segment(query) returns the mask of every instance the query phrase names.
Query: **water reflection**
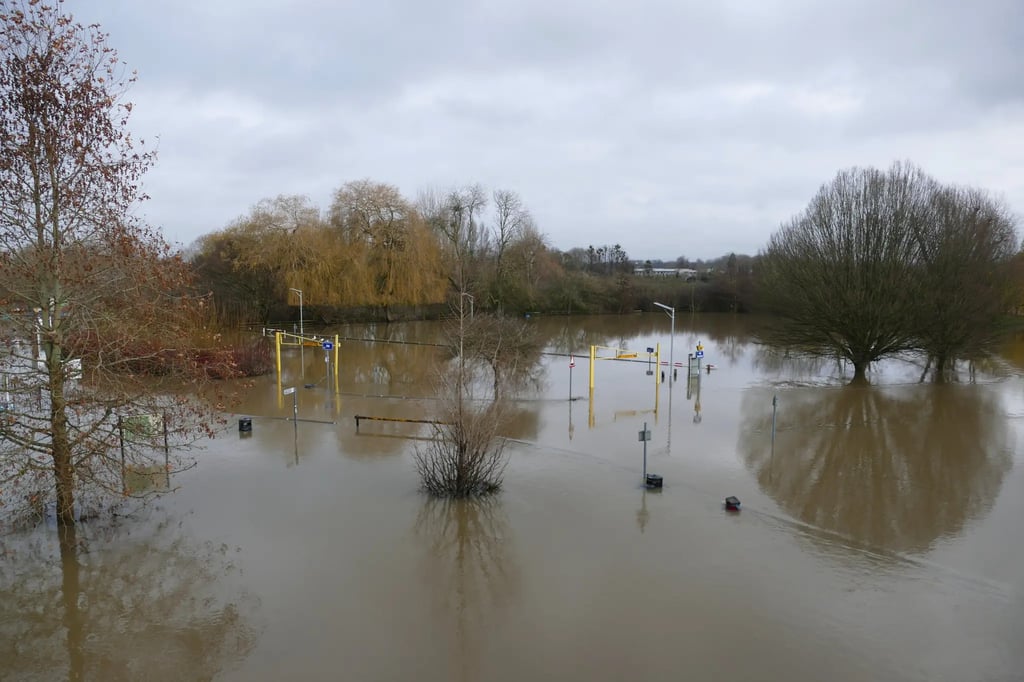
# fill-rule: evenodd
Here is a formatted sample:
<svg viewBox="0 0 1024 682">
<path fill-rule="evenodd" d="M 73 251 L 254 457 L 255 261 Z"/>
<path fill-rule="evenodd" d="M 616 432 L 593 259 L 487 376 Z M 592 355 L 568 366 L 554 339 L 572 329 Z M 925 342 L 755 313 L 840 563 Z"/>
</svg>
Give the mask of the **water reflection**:
<svg viewBox="0 0 1024 682">
<path fill-rule="evenodd" d="M 538 335 L 551 351 L 565 354 L 576 353 L 585 357 L 591 345 L 618 347 L 636 346 L 638 339 L 652 339 L 669 336 L 669 321 L 660 310 L 652 313 L 617 315 L 550 317 L 537 318 L 534 322 Z M 713 343 L 732 362 L 737 361 L 751 344 L 751 330 L 762 326 L 763 318 L 747 315 L 715 314 L 680 315 L 676 319 L 676 350 L 693 345 L 698 339 Z"/>
<path fill-rule="evenodd" d="M 753 368 L 773 379 L 801 385 L 814 385 L 848 383 L 844 378 L 845 362 L 842 358 L 834 358 L 822 356 L 794 354 L 786 350 L 767 345 L 760 345 L 754 355 Z"/>
<path fill-rule="evenodd" d="M 770 441 L 772 393 L 753 390 L 744 395 L 739 449 L 749 469 L 753 471 L 761 487 L 789 513 L 811 525 L 839 533 L 857 542 L 899 552 L 925 552 L 938 538 L 960 533 L 967 523 L 988 513 L 1012 462 L 1011 432 L 993 396 L 975 386 L 925 385 L 883 389 L 875 387 L 810 388 L 788 391 L 779 395 L 777 436 L 773 455 Z"/>
<path fill-rule="evenodd" d="M 493 627 L 508 604 L 518 594 L 519 577 L 506 517 L 497 496 L 471 500 L 427 499 L 416 520 L 414 531 L 427 545 L 423 575 L 436 599 L 440 614 L 440 621 L 450 627 L 452 634 L 450 662 L 457 673 L 457 679 L 466 680 L 480 679 L 480 652 L 484 647 L 487 627 Z"/>
<path fill-rule="evenodd" d="M 234 570 L 230 549 L 225 546 L 191 546 L 165 523 L 136 542 L 123 539 L 130 531 L 125 527 L 99 531 L 88 526 L 37 533 L 31 536 L 6 536 L 0 544 L 0 679 L 139 680 L 209 680 L 242 659 L 254 645 L 257 633 L 246 619 L 255 602 L 245 595 L 224 599 L 225 583 Z"/>
</svg>

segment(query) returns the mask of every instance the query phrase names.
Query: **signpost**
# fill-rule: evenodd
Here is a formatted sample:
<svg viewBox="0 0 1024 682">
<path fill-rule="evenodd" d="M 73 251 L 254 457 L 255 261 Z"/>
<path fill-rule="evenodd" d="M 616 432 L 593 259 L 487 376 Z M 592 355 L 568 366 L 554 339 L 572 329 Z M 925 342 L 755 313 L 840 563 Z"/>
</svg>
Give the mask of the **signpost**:
<svg viewBox="0 0 1024 682">
<path fill-rule="evenodd" d="M 644 422 L 643 430 L 639 432 L 638 440 L 643 442 L 643 481 L 644 485 L 647 485 L 647 443 L 651 438 L 651 431 L 647 429 L 647 422 Z"/>
<path fill-rule="evenodd" d="M 290 394 L 293 398 L 293 422 L 295 425 L 296 434 L 297 432 L 297 396 L 295 386 L 286 388 L 281 392 L 286 396 Z"/>
<path fill-rule="evenodd" d="M 570 354 L 569 370 L 570 368 L 569 377 L 569 400 L 572 401 L 572 371 L 575 366 L 575 362 L 574 355 Z"/>
</svg>

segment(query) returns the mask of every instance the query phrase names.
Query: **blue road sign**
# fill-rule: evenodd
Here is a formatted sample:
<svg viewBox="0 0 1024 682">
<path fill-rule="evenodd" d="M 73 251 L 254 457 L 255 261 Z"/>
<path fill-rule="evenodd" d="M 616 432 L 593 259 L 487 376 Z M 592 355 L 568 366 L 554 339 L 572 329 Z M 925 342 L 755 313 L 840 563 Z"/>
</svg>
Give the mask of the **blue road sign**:
<svg viewBox="0 0 1024 682">
<path fill-rule="evenodd" d="M 325 351 L 329 351 L 333 349 L 335 347 L 334 346 L 333 342 L 329 341 L 326 341 L 322 342 L 322 347 Z"/>
<path fill-rule="evenodd" d="M 695 357 L 698 358 L 703 358 L 704 356 L 704 352 L 703 350 L 699 350 L 695 352 Z"/>
</svg>

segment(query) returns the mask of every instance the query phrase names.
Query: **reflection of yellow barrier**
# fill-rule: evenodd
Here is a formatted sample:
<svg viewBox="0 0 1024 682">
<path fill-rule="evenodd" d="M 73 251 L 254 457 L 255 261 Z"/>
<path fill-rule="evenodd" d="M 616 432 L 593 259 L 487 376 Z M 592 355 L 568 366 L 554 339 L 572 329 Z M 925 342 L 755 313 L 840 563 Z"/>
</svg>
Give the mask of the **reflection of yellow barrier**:
<svg viewBox="0 0 1024 682">
<path fill-rule="evenodd" d="M 588 424 L 591 429 L 596 423 L 594 408 L 595 363 L 599 360 L 612 360 L 637 361 L 640 353 L 622 349 L 598 346 L 590 346 L 589 396 Z M 653 412 L 657 423 L 659 400 L 659 390 L 661 382 L 660 373 L 660 343 L 655 345 L 652 353 L 648 353 L 648 364 L 653 360 L 655 369 L 650 370 L 654 377 L 655 394 Z M 611 355 L 600 355 L 598 350 L 612 351 Z M 650 409 L 635 413 L 640 414 L 649 413 Z"/>
</svg>

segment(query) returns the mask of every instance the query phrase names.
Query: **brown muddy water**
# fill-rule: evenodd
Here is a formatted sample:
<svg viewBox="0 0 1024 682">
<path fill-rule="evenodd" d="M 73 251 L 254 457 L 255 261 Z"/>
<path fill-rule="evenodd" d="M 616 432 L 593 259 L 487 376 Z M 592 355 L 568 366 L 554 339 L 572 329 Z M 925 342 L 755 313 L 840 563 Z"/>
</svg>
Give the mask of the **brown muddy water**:
<svg viewBox="0 0 1024 682">
<path fill-rule="evenodd" d="M 549 348 L 539 361 L 536 386 L 520 399 L 508 434 L 510 459 L 503 492 L 480 503 L 431 501 L 418 491 L 411 452 L 428 431 L 416 423 L 354 422 L 354 415 L 429 419 L 440 326 L 430 323 L 320 330 L 344 337 L 402 342 L 341 341 L 340 392 L 333 392 L 322 350 L 288 351 L 281 378 L 266 376 L 248 391 L 239 412 L 254 419 L 251 436 L 240 435 L 234 414 L 223 433 L 195 454 L 198 467 L 176 477 L 177 491 L 115 525 L 83 524 L 62 550 L 53 526 L 4 538 L 0 574 L 0 680 L 722 680 L 1024 680 L 1024 386 L 1016 347 L 943 385 L 919 382 L 921 367 L 901 360 L 877 366 L 866 389 L 846 387 L 838 365 L 790 362 L 752 343 L 750 318 L 679 316 L 673 349 L 679 362 L 701 342 L 712 372 L 658 386 L 648 371 L 645 348 L 660 343 L 667 361 L 670 323 L 665 314 L 620 317 L 534 319 Z M 636 351 L 640 362 L 600 361 L 590 400 L 586 351 L 590 343 Z M 651 431 L 647 466 L 666 480 L 661 492 L 641 487 L 643 424 Z M 288 420 L 293 404 L 278 389 L 295 385 L 300 420 L 297 431 Z M 726 513 L 721 500 L 731 494 L 742 499 L 742 512 Z M 773 398 L 778 398 L 772 447 Z"/>
</svg>

